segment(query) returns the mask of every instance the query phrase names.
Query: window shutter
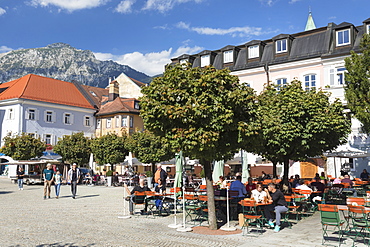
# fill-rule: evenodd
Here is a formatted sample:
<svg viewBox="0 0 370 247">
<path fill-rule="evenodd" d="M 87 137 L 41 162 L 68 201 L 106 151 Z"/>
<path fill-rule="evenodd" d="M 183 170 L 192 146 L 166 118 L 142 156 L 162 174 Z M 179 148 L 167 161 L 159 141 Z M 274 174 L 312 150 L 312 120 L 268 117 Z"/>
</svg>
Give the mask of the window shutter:
<svg viewBox="0 0 370 247">
<path fill-rule="evenodd" d="M 27 108 L 25 111 L 25 119 L 29 119 L 29 112 Z"/>
<path fill-rule="evenodd" d="M 39 120 L 39 110 L 36 109 L 35 112 L 35 120 Z"/>
<path fill-rule="evenodd" d="M 55 123 L 56 121 L 56 114 L 53 110 L 52 112 L 52 122 Z"/>
<path fill-rule="evenodd" d="M 71 125 L 74 124 L 74 114 L 70 114 L 70 123 Z"/>
</svg>

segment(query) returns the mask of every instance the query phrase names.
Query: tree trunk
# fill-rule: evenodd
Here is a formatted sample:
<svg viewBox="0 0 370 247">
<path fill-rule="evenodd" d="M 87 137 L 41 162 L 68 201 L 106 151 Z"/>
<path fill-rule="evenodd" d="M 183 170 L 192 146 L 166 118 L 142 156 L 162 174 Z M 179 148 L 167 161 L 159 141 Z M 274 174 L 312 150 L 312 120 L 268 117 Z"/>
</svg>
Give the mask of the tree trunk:
<svg viewBox="0 0 370 247">
<path fill-rule="evenodd" d="M 215 205 L 213 184 L 211 167 L 211 163 L 212 162 L 203 160 L 202 163 L 203 167 L 204 167 L 206 183 L 208 200 L 207 206 L 208 204 L 208 212 L 209 228 L 212 230 L 217 230 L 217 223 Z"/>
<path fill-rule="evenodd" d="M 289 181 L 289 159 L 290 158 L 286 157 L 284 159 L 284 169 L 283 184 L 288 185 Z"/>
<path fill-rule="evenodd" d="M 273 178 L 277 178 L 277 161 L 273 161 L 272 164 L 273 162 Z"/>
</svg>

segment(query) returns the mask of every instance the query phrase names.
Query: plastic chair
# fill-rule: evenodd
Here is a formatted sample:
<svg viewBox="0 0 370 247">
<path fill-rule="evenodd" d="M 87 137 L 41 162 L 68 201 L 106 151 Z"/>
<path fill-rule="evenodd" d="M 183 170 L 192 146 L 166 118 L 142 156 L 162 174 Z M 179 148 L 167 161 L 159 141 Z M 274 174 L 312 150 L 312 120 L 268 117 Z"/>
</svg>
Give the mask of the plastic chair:
<svg viewBox="0 0 370 247">
<path fill-rule="evenodd" d="M 338 232 L 339 246 L 340 246 L 342 242 L 343 232 L 342 227 L 345 222 L 345 221 L 340 219 L 339 211 L 336 205 L 320 204 L 318 206 L 320 213 L 323 235 L 322 244 L 326 243 L 325 242 L 325 237 L 329 238 L 328 231 L 329 231 L 328 227 L 333 227 L 333 233 L 336 232 L 337 227 L 338 228 Z"/>
</svg>

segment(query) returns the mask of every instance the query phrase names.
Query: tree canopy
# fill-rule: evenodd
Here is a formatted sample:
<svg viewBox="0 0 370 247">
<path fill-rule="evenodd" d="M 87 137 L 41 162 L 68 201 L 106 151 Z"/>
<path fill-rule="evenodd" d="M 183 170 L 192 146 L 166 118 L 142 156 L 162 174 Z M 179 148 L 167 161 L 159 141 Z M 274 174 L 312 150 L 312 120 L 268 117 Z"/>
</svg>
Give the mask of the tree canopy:
<svg viewBox="0 0 370 247">
<path fill-rule="evenodd" d="M 85 137 L 83 132 L 78 132 L 80 133 L 75 133 L 71 135 L 67 135 L 60 139 L 53 149 L 55 152 L 62 156 L 64 162 L 71 164 L 76 162 L 78 165 L 82 165 L 88 163 L 91 151 L 90 146 L 90 139 L 87 137 Z"/>
<path fill-rule="evenodd" d="M 37 157 L 41 157 L 46 148 L 46 144 L 38 138 L 37 139 L 23 132 L 22 134 L 14 136 L 7 135 L 4 139 L 4 146 L 0 150 L 0 152 L 6 155 L 11 157 L 15 160 L 28 160 Z"/>
<path fill-rule="evenodd" d="M 169 146 L 164 142 L 162 138 L 153 134 L 153 133 L 146 130 L 142 132 L 136 132 L 127 138 L 125 145 L 128 150 L 134 153 L 136 158 L 143 163 L 152 163 L 152 164 L 163 161 L 169 160 L 174 157 L 174 153 L 171 152 Z"/>
<path fill-rule="evenodd" d="M 364 132 L 369 133 L 370 131 L 370 38 L 369 34 L 364 34 L 363 38 L 360 45 L 362 53 L 358 54 L 351 50 L 351 57 L 345 58 L 345 66 L 348 72 L 345 75 L 345 96 L 347 101 L 347 105 L 356 118 L 363 124 L 363 128 Z"/>
<path fill-rule="evenodd" d="M 150 85 L 142 90 L 144 95 L 141 99 L 141 114 L 146 128 L 164 139 L 174 152 L 183 151 L 186 156 L 199 158 L 205 170 L 209 202 L 208 204 L 210 229 L 217 228 L 215 212 L 211 167 L 211 161 L 216 160 L 227 159 L 234 155 L 241 147 L 240 139 L 241 123 L 251 121 L 252 117 L 250 113 L 253 107 L 255 98 L 253 90 L 245 85 L 239 83 L 238 77 L 231 75 L 227 69 L 217 70 L 213 67 L 193 68 L 189 65 L 178 64 L 167 68 L 162 77 L 155 78 Z"/>
<path fill-rule="evenodd" d="M 301 81 L 293 81 L 291 84 L 279 89 L 273 85 L 266 88 L 258 97 L 257 121 L 253 122 L 252 126 L 255 130 L 254 145 L 246 147 L 246 150 L 256 153 L 272 161 L 284 163 L 284 177 L 287 182 L 289 167 L 289 160 L 301 161 L 305 160 L 309 157 L 319 156 L 325 151 L 330 150 L 345 142 L 346 138 L 350 131 L 350 122 L 343 112 L 343 107 L 339 99 L 330 104 L 328 95 L 321 91 L 303 91 Z"/>
<path fill-rule="evenodd" d="M 94 158 L 99 165 L 109 164 L 114 165 L 124 161 L 126 156 L 128 155 L 128 151 L 125 146 L 126 135 L 122 137 L 113 133 L 109 133 L 98 138 L 91 139 L 91 148 L 93 155 L 94 153 Z"/>
</svg>

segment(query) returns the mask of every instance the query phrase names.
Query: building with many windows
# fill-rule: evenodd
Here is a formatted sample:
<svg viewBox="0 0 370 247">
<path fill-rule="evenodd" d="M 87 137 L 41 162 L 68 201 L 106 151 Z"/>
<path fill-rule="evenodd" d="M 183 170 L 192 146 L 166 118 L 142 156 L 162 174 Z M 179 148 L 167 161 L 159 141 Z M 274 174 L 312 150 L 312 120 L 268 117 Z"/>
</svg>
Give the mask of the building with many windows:
<svg viewBox="0 0 370 247">
<path fill-rule="evenodd" d="M 261 92 L 266 84 L 274 84 L 279 88 L 296 79 L 301 80 L 303 89 L 310 90 L 319 88 L 331 93 L 330 99 L 339 98 L 345 105 L 344 91 L 345 73 L 344 58 L 349 57 L 351 51 L 359 52 L 361 39 L 364 33 L 370 33 L 370 18 L 365 20 L 360 25 L 344 22 L 340 24 L 330 23 L 325 27 L 316 28 L 310 13 L 305 31 L 292 34 L 280 34 L 266 40 L 253 40 L 241 45 L 235 46 L 229 45 L 217 50 L 205 50 L 197 54 L 185 54 L 171 60 L 173 64 L 188 62 L 194 67 L 203 67 L 211 65 L 218 69 L 229 68 L 232 74 L 239 77 L 240 83 L 244 83 L 255 89 L 257 93 Z M 361 124 L 354 118 L 352 124 L 352 132 L 349 137 L 349 144 L 353 147 L 366 151 L 370 149 L 370 138 L 361 132 Z M 353 166 L 358 168 L 353 170 L 353 175 L 357 175 L 370 164 L 368 158 L 364 159 L 356 159 Z M 339 171 L 329 170 L 333 175 Z M 327 162 L 335 162 L 333 159 Z"/>
<path fill-rule="evenodd" d="M 75 83 L 67 82 L 31 74 L 20 78 L 0 85 L 0 119 L 1 123 L 0 134 L 1 141 L 7 135 L 14 135 L 22 133 L 27 133 L 35 137 L 40 137 L 46 144 L 55 145 L 57 141 L 65 135 L 69 135 L 75 132 L 84 132 L 86 136 L 92 136 L 95 132 L 95 119 L 94 115 L 97 110 L 92 103 L 84 96 L 84 92 L 80 85 Z"/>
</svg>

